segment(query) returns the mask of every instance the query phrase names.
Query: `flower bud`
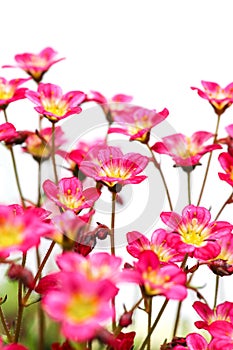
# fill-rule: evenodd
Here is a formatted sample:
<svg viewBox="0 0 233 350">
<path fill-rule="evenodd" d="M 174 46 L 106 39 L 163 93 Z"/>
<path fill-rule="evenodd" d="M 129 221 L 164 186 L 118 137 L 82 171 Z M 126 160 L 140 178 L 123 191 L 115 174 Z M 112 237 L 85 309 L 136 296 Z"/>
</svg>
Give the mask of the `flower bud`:
<svg viewBox="0 0 233 350">
<path fill-rule="evenodd" d="M 123 315 L 122 314 L 119 320 L 119 325 L 122 327 L 127 327 L 132 324 L 132 313 L 133 315 L 132 311 L 125 311 Z"/>
<path fill-rule="evenodd" d="M 31 289 L 35 288 L 34 287 L 34 276 L 33 278 L 32 272 L 25 268 L 20 265 L 19 265 L 12 263 L 7 273 L 8 277 L 12 280 L 18 280 L 22 282 L 25 286 Z"/>
</svg>

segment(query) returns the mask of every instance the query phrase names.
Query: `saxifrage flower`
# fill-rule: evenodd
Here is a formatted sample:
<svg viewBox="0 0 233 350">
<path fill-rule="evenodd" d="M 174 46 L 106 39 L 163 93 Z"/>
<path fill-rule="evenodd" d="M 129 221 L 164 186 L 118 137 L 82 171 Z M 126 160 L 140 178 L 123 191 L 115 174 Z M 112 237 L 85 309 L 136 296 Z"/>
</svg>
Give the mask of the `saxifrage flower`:
<svg viewBox="0 0 233 350">
<path fill-rule="evenodd" d="M 225 170 L 225 173 L 218 173 L 220 179 L 224 181 L 225 181 L 232 186 L 233 186 L 233 156 L 226 152 L 224 152 L 219 155 L 218 159 L 222 168 Z"/>
<path fill-rule="evenodd" d="M 62 89 L 57 85 L 49 83 L 39 83 L 37 92 L 30 90 L 26 91 L 26 97 L 35 104 L 38 106 L 34 107 L 36 111 L 54 123 L 71 115 L 80 113 L 82 110 L 79 105 L 82 103 L 85 98 L 85 94 L 80 91 L 70 91 L 63 95 Z"/>
<path fill-rule="evenodd" d="M 25 93 L 27 90 L 27 88 L 19 88 L 20 84 L 21 85 L 32 78 L 22 79 L 15 79 L 9 80 L 9 81 L 2 77 L 0 77 L 0 109 L 6 109 L 9 104 L 17 100 L 24 99 L 25 97 Z"/>
<path fill-rule="evenodd" d="M 187 254 L 191 257 L 203 260 L 208 260 L 215 257 L 219 254 L 221 249 L 218 243 L 218 239 L 232 232 L 233 227 L 230 223 L 223 221 L 211 221 L 211 214 L 206 208 L 192 205 L 188 205 L 183 210 L 181 215 L 174 212 L 162 212 L 160 216 L 163 222 L 169 227 L 171 231 L 167 237 L 168 244 L 179 252 Z"/>
</svg>

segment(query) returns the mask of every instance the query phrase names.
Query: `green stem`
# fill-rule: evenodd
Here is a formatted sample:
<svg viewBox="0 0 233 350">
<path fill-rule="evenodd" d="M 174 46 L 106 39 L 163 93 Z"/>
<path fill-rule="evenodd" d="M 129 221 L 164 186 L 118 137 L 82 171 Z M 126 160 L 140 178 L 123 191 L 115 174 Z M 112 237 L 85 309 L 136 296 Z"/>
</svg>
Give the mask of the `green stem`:
<svg viewBox="0 0 233 350">
<path fill-rule="evenodd" d="M 217 275 L 216 278 L 215 290 L 214 303 L 214 308 L 215 308 L 217 304 L 217 300 L 219 288 L 219 275 Z"/>
<path fill-rule="evenodd" d="M 23 290 L 23 286 L 22 281 L 19 281 L 18 286 L 18 311 L 16 324 L 14 342 L 17 343 L 19 339 L 21 327 L 23 315 L 24 308 L 24 304 L 22 302 Z M 25 267 L 26 261 L 26 253 L 23 253 L 22 263 L 22 267 Z"/>
<path fill-rule="evenodd" d="M 152 156 L 152 160 L 155 167 L 159 172 L 165 189 L 167 197 L 169 204 L 170 210 L 173 211 L 173 208 L 171 199 L 167 184 L 163 173 L 160 165 L 157 161 L 155 157 L 153 152 L 148 143 L 146 145 Z"/>
<path fill-rule="evenodd" d="M 3 312 L 1 304 L 0 306 L 0 318 L 2 325 L 4 329 L 9 343 L 12 343 L 13 341 L 12 337 L 10 333 L 10 331 L 7 324 L 4 313 Z"/>
<path fill-rule="evenodd" d="M 148 340 L 151 336 L 159 321 L 169 301 L 169 299 L 166 299 L 163 304 L 151 328 L 150 327 L 150 331 L 147 335 L 140 348 L 139 349 L 139 350 L 143 350 L 146 347 Z"/>
<path fill-rule="evenodd" d="M 187 176 L 188 188 L 188 204 L 191 205 L 191 172 L 187 172 Z"/>
<path fill-rule="evenodd" d="M 208 161 L 207 164 L 206 171 L 205 173 L 203 182 L 198 201 L 197 206 L 199 206 L 201 201 L 205 186 L 206 183 L 209 170 L 212 157 L 212 150 L 209 155 Z M 217 122 L 216 126 L 214 139 L 213 143 L 216 143 L 220 121 L 221 114 L 220 116 L 219 114 L 217 117 Z"/>
<path fill-rule="evenodd" d="M 55 152 L 55 123 L 52 123 L 52 144 L 51 155 L 53 168 L 55 180 L 56 185 L 58 182 L 58 178 L 56 165 Z"/>
<path fill-rule="evenodd" d="M 232 198 L 233 194 L 231 193 L 230 195 L 222 206 L 215 218 L 214 221 L 216 221 L 218 219 L 222 212 L 225 208 L 228 203 L 229 205 L 229 203 Z"/>
</svg>

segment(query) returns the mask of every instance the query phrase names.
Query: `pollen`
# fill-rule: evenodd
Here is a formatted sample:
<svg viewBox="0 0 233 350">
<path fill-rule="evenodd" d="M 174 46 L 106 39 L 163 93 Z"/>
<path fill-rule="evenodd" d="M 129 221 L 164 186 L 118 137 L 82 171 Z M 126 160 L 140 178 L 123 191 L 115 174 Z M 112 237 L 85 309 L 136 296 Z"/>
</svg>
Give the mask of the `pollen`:
<svg viewBox="0 0 233 350">
<path fill-rule="evenodd" d="M 22 243 L 23 238 L 22 237 L 22 233 L 23 229 L 22 225 L 14 225 L 6 223 L 0 226 L 0 248 L 6 248 L 12 246 L 18 245 L 18 244 Z"/>
<path fill-rule="evenodd" d="M 66 317 L 73 322 L 77 323 L 82 322 L 96 315 L 98 311 L 98 301 L 96 297 L 92 296 L 90 296 L 79 293 L 72 296 L 66 308 Z"/>
</svg>

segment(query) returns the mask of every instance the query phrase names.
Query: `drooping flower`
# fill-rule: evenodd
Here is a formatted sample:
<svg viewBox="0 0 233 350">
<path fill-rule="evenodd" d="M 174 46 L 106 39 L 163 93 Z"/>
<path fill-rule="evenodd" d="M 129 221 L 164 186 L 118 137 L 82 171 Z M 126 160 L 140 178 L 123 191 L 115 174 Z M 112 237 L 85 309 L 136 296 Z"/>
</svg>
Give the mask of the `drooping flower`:
<svg viewBox="0 0 233 350">
<path fill-rule="evenodd" d="M 117 112 L 114 116 L 114 121 L 121 127 L 111 127 L 107 133 L 119 133 L 124 134 L 130 136 L 130 141 L 136 140 L 146 144 L 149 140 L 150 136 L 150 132 L 153 127 L 160 123 L 168 117 L 169 111 L 165 108 L 160 112 L 156 112 L 156 110 L 151 110 L 140 107 L 134 106 L 129 106 L 123 110 Z"/>
<path fill-rule="evenodd" d="M 154 296 L 157 295 L 162 295 L 169 299 L 179 300 L 183 300 L 187 294 L 186 281 L 186 275 L 179 267 L 174 264 L 168 264 L 161 266 L 160 262 L 156 254 L 153 251 L 147 250 L 141 253 L 138 261 L 134 263 L 134 271 L 140 276 L 141 280 L 140 284 L 144 291 L 146 295 Z"/>
<path fill-rule="evenodd" d="M 232 232 L 233 227 L 230 223 L 223 221 L 211 221 L 211 213 L 205 208 L 192 205 L 188 205 L 183 210 L 181 215 L 174 212 L 163 212 L 160 214 L 162 221 L 172 230 L 167 237 L 168 244 L 179 252 L 187 254 L 191 257 L 203 260 L 208 260 L 214 258 L 219 254 L 221 249 L 218 243 L 218 239 Z"/>
<path fill-rule="evenodd" d="M 225 128 L 226 132 L 227 130 L 228 136 L 224 138 L 222 138 L 217 140 L 218 143 L 222 144 L 226 144 L 227 146 L 227 151 L 232 157 L 233 155 L 233 124 L 231 124 L 226 127 Z"/>
<path fill-rule="evenodd" d="M 91 149 L 86 158 L 81 162 L 80 166 L 80 170 L 85 174 L 90 177 L 107 185 L 109 189 L 118 192 L 120 191 L 123 185 L 130 184 L 136 184 L 141 182 L 147 177 L 144 175 L 137 175 L 143 171 L 149 162 L 149 158 L 138 153 L 128 153 L 124 155 L 120 149 L 121 148 L 110 146 L 101 145 L 95 147 Z"/>
<path fill-rule="evenodd" d="M 8 256 L 11 252 L 20 251 L 25 252 L 31 248 L 38 246 L 40 242 L 40 238 L 51 232 L 51 227 L 45 223 L 34 213 L 26 210 L 22 213 L 16 212 L 12 207 L 4 205 L 0 205 L 0 256 Z"/>
<path fill-rule="evenodd" d="M 43 184 L 43 188 L 45 193 L 50 200 L 54 202 L 57 206 L 66 210 L 70 209 L 74 211 L 75 213 L 79 213 L 82 209 L 92 207 L 95 201 L 99 198 L 100 194 L 99 190 L 93 187 L 88 188 L 84 190 L 81 181 L 75 177 L 71 177 L 69 178 L 63 178 L 59 180 L 58 185 L 48 179 Z"/>
<path fill-rule="evenodd" d="M 17 67 L 23 70 L 29 75 L 38 83 L 41 81 L 44 75 L 49 69 L 51 66 L 60 61 L 65 59 L 66 58 L 54 59 L 57 55 L 57 53 L 54 49 L 50 47 L 47 47 L 41 51 L 37 54 L 33 53 L 24 53 L 15 55 L 15 60 L 18 64 L 14 66 L 10 65 L 4 65 L 3 68 L 8 68 Z"/>
<path fill-rule="evenodd" d="M 15 79 L 9 80 L 9 81 L 2 77 L 0 77 L 0 109 L 6 109 L 9 104 L 17 100 L 26 98 L 25 93 L 27 90 L 27 88 L 20 88 L 18 87 L 27 81 L 31 79 L 30 78 L 26 79 Z"/>
<path fill-rule="evenodd" d="M 7 122 L 5 123 L 0 125 L 0 141 L 4 141 L 6 142 L 14 137 L 18 135 L 16 131 L 16 129 L 13 124 Z"/>
<path fill-rule="evenodd" d="M 52 122 L 55 123 L 73 114 L 77 114 L 82 111 L 80 105 L 83 101 L 85 97 L 84 93 L 80 91 L 70 91 L 63 95 L 62 89 L 58 86 L 50 83 L 45 84 L 43 83 L 39 83 L 37 92 L 30 90 L 26 91 L 26 97 L 35 104 L 38 106 L 34 107 L 37 112 L 44 116 Z"/>
<path fill-rule="evenodd" d="M 226 152 L 224 152 L 219 155 L 218 159 L 221 165 L 225 172 L 226 173 L 218 173 L 220 179 L 224 181 L 225 181 L 232 186 L 233 186 L 233 156 Z"/>
<path fill-rule="evenodd" d="M 184 254 L 180 254 L 177 250 L 170 247 L 167 243 L 167 237 L 170 233 L 167 232 L 163 229 L 158 229 L 153 232 L 150 240 L 145 236 L 139 232 L 135 231 L 129 232 L 127 234 L 127 238 L 128 244 L 126 248 L 129 254 L 138 259 L 142 251 L 149 250 L 154 251 L 157 255 L 161 263 L 165 263 L 182 261 L 184 257 Z"/>
<path fill-rule="evenodd" d="M 152 146 L 152 150 L 160 154 L 166 154 L 172 157 L 174 161 L 176 166 L 180 166 L 184 168 L 194 167 L 199 164 L 201 157 L 208 152 L 218 149 L 222 148 L 220 145 L 216 144 L 205 145 L 205 142 L 215 135 L 211 133 L 203 131 L 199 131 L 194 133 L 191 137 L 186 136 L 180 133 L 172 135 L 162 138 L 163 142 L 157 142 Z"/>
<path fill-rule="evenodd" d="M 25 146 L 23 146 L 23 150 L 28 153 L 32 155 L 35 160 L 40 162 L 41 161 L 47 160 L 51 155 L 52 149 L 52 133 L 53 131 L 51 127 L 47 127 L 49 128 L 44 128 L 39 131 L 30 134 L 25 140 Z M 55 153 L 59 153 L 59 147 L 66 142 L 66 140 L 64 136 L 64 133 L 59 125 L 55 129 L 54 135 L 55 141 Z"/>
<path fill-rule="evenodd" d="M 208 305 L 202 302 L 198 301 L 194 302 L 193 307 L 195 310 L 203 320 L 204 321 L 197 321 L 195 322 L 195 326 L 200 329 L 205 329 L 208 331 L 210 324 L 218 320 L 224 320 L 229 322 L 233 322 L 233 303 L 227 301 L 218 305 L 217 306 L 217 307 L 212 310 Z"/>
<path fill-rule="evenodd" d="M 68 339 L 81 342 L 94 338 L 102 327 L 102 323 L 108 321 L 113 315 L 113 310 L 110 305 L 110 300 L 117 294 L 118 290 L 109 280 L 99 281 L 91 281 L 82 274 L 71 272 L 61 273 L 59 277 L 61 280 L 62 289 L 58 290 L 49 290 L 42 300 L 42 305 L 44 309 L 50 317 L 61 324 L 61 333 Z"/>
<path fill-rule="evenodd" d="M 201 82 L 201 83 L 204 89 L 204 91 L 199 89 L 195 87 L 191 87 L 192 90 L 197 90 L 198 95 L 203 98 L 209 101 L 209 102 L 212 106 L 214 109 L 216 114 L 220 115 L 223 114 L 226 109 L 232 104 L 233 100 L 233 83 L 228 84 L 225 88 L 220 87 L 220 85 L 214 82 L 202 81 Z"/>
</svg>

